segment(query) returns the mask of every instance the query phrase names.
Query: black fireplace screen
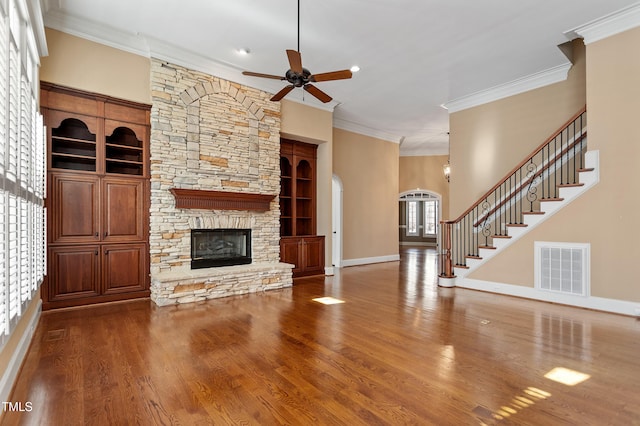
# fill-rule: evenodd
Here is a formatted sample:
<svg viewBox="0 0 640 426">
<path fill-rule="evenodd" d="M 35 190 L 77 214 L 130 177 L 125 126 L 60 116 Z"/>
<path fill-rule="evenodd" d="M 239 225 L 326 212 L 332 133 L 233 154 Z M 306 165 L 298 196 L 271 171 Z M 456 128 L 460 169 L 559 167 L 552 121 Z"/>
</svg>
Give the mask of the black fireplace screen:
<svg viewBox="0 0 640 426">
<path fill-rule="evenodd" d="M 195 229 L 191 231 L 191 269 L 246 264 L 251 264 L 251 229 Z"/>
</svg>

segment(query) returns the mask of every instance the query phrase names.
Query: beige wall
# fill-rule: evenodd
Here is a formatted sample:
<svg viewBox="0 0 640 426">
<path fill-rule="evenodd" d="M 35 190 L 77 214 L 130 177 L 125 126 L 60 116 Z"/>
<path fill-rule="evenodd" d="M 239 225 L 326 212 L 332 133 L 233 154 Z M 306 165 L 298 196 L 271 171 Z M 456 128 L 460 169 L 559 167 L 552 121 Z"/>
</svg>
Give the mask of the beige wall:
<svg viewBox="0 0 640 426">
<path fill-rule="evenodd" d="M 281 104 L 281 136 L 305 142 L 318 144 L 317 175 L 318 184 L 317 189 L 317 235 L 325 235 L 325 266 L 331 266 L 332 262 L 332 173 L 333 137 L 332 127 L 333 113 L 328 111 L 315 108 L 295 102 L 283 100 Z"/>
<path fill-rule="evenodd" d="M 444 156 L 411 156 L 399 158 L 399 193 L 418 189 L 427 190 L 440 194 L 442 198 L 441 201 L 442 215 L 441 219 L 449 219 L 449 184 L 443 174 L 443 165 L 446 164 L 448 158 L 445 154 Z"/>
<path fill-rule="evenodd" d="M 349 260 L 391 256 L 398 255 L 398 208 L 399 144 L 393 143 L 335 128 L 334 127 L 333 172 L 341 179 L 343 186 L 343 257 L 345 261 Z"/>
<path fill-rule="evenodd" d="M 49 56 L 41 59 L 40 80 L 83 90 L 148 104 L 151 102 L 150 81 L 150 62 L 149 58 L 129 53 L 54 30 L 46 28 L 46 33 Z"/>
<path fill-rule="evenodd" d="M 598 297 L 636 302 L 640 302 L 640 294 L 633 266 L 640 258 L 640 247 L 637 243 L 637 213 L 640 209 L 640 175 L 633 173 L 640 157 L 640 128 L 637 124 L 640 107 L 640 51 L 637 47 L 640 43 L 640 27 L 589 45 L 586 50 L 586 79 L 589 150 L 600 150 L 600 182 L 588 192 L 511 246 L 507 251 L 488 262 L 469 277 L 478 279 L 529 286 L 533 286 L 533 241 L 583 242 L 591 244 L 591 294 Z"/>
<path fill-rule="evenodd" d="M 584 47 L 581 42 L 574 42 L 574 64 L 566 81 L 483 105 L 450 114 L 451 177 L 450 208 L 451 219 L 455 219 L 522 160 L 586 104 L 585 77 L 585 60 Z"/>
</svg>

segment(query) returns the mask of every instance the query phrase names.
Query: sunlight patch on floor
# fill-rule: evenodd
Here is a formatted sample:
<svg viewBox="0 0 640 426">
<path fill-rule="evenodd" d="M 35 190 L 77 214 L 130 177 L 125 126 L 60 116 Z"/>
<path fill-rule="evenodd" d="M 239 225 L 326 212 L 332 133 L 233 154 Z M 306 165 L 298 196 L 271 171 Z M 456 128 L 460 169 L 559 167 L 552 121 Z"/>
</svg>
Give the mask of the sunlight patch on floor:
<svg viewBox="0 0 640 426">
<path fill-rule="evenodd" d="M 561 367 L 557 367 L 546 373 L 544 377 L 551 380 L 564 384 L 568 386 L 574 386 L 587 380 L 591 377 L 590 375 L 573 370 Z"/>
<path fill-rule="evenodd" d="M 344 303 L 345 303 L 345 301 L 331 297 L 319 297 L 321 298 L 316 298 L 312 299 L 312 300 L 322 304 L 329 305 Z"/>
</svg>

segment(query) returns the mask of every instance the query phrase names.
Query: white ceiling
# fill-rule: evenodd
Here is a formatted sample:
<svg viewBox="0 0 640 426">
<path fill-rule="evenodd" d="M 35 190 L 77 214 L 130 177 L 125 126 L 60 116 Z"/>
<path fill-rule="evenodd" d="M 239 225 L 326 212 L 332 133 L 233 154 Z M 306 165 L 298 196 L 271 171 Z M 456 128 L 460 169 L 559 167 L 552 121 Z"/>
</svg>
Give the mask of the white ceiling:
<svg viewBox="0 0 640 426">
<path fill-rule="evenodd" d="M 637 0 L 331 0 L 314 1 L 300 0 L 300 49 L 304 66 L 315 74 L 358 66 L 362 69 L 349 80 L 315 83 L 335 100 L 324 106 L 300 89 L 293 90 L 286 98 L 334 110 L 334 126 L 401 143 L 401 155 L 446 154 L 448 143 L 448 111 L 441 107 L 491 89 L 547 72 L 567 69 L 568 60 L 557 47 L 571 38 L 568 31 L 634 4 Z M 45 24 L 50 27 L 136 53 L 168 60 L 273 93 L 283 88 L 286 82 L 243 76 L 242 70 L 281 75 L 289 68 L 284 49 L 297 49 L 297 0 L 45 0 Z M 238 48 L 250 48 L 248 56 L 237 55 Z"/>
</svg>

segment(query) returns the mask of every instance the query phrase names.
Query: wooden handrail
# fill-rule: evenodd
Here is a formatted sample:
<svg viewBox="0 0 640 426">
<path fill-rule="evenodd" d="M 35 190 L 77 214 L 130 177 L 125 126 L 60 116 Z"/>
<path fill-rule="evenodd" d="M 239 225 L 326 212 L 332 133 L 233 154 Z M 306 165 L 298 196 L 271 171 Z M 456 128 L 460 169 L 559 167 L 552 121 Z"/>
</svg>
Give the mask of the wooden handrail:
<svg viewBox="0 0 640 426">
<path fill-rule="evenodd" d="M 540 145 L 528 156 L 510 171 L 495 185 L 482 196 L 455 220 L 442 221 L 445 223 L 455 223 L 459 222 L 475 208 L 479 205 L 497 189 L 518 170 L 528 162 L 568 127 L 573 122 L 579 117 L 586 112 L 586 106 L 585 106 L 564 124 Z"/>
<path fill-rule="evenodd" d="M 517 186 L 515 190 L 513 190 L 509 196 L 505 198 L 497 204 L 488 212 L 473 224 L 474 228 L 478 226 L 489 216 L 508 203 L 509 200 L 515 196 L 537 178 L 543 174 L 545 170 L 549 169 L 552 166 L 572 149 L 581 143 L 586 136 L 587 132 L 585 131 L 569 145 L 551 159 L 548 159 L 547 163 L 538 171 L 534 175 L 527 179 Z"/>
</svg>

